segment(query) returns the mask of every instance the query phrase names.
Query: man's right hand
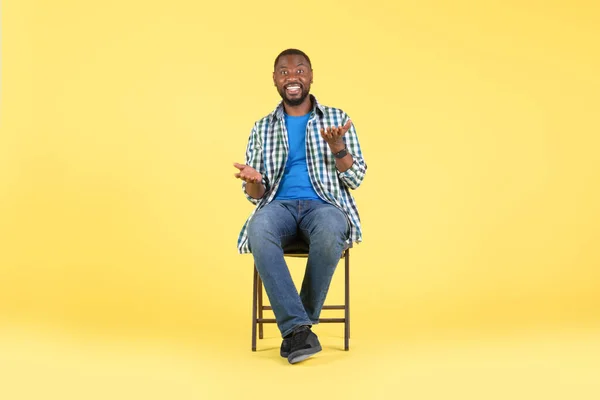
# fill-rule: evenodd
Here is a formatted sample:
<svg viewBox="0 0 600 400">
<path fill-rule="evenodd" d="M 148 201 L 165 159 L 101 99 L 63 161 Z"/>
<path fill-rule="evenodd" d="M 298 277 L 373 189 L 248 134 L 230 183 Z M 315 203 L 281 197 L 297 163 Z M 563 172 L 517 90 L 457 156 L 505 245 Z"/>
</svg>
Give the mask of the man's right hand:
<svg viewBox="0 0 600 400">
<path fill-rule="evenodd" d="M 262 175 L 257 171 L 253 168 L 249 166 L 244 164 L 234 163 L 233 166 L 239 170 L 239 172 L 234 174 L 235 177 L 244 181 L 248 183 L 262 183 Z"/>
</svg>

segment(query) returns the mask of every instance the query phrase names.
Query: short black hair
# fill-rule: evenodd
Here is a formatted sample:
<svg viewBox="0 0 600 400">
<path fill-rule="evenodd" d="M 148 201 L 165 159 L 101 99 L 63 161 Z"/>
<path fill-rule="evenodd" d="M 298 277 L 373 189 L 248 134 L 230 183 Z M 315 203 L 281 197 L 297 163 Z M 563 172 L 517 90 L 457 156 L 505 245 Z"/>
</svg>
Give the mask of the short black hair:
<svg viewBox="0 0 600 400">
<path fill-rule="evenodd" d="M 309 57 L 302 51 L 298 49 L 296 49 L 291 48 L 283 51 L 276 57 L 274 64 L 274 70 L 276 67 L 277 63 L 281 57 L 288 55 L 299 55 L 304 57 L 308 62 L 310 68 L 312 69 L 312 65 Z"/>
</svg>

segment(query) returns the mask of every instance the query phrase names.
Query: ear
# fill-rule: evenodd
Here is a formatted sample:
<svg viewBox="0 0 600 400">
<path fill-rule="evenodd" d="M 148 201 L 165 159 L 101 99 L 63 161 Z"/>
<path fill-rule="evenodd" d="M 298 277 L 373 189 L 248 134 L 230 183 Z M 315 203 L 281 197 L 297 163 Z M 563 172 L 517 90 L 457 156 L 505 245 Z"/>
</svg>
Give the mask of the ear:
<svg viewBox="0 0 600 400">
<path fill-rule="evenodd" d="M 275 73 L 274 71 L 272 75 L 274 85 L 277 86 L 276 84 Z"/>
</svg>

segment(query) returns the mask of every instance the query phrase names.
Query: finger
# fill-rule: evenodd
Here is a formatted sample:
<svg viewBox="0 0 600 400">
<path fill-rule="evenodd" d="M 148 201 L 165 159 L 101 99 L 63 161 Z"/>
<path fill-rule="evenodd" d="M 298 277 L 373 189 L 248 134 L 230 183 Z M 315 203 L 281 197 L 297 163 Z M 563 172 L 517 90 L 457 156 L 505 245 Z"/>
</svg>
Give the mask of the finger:
<svg viewBox="0 0 600 400">
<path fill-rule="evenodd" d="M 244 169 L 246 166 L 245 164 L 235 163 L 234 162 L 234 167 L 239 169 L 240 171 Z"/>
<path fill-rule="evenodd" d="M 352 122 L 350 118 L 342 128 L 343 130 L 343 134 L 344 134 L 349 130 L 352 125 Z"/>
</svg>

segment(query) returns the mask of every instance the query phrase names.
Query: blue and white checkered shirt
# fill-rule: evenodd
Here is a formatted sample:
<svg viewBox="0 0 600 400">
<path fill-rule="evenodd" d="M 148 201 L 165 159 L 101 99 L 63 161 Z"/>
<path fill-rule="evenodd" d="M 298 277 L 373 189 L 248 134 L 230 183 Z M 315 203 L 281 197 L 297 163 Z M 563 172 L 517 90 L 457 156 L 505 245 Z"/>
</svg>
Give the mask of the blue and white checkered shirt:
<svg viewBox="0 0 600 400">
<path fill-rule="evenodd" d="M 320 198 L 344 211 L 349 220 L 351 229 L 349 241 L 358 242 L 362 241 L 362 236 L 359 215 L 355 201 L 349 189 L 356 189 L 363 181 L 367 167 L 362 154 L 355 128 L 353 123 L 343 138 L 349 152 L 353 158 L 353 164 L 347 171 L 339 172 L 336 168 L 335 159 L 328 145 L 319 133 L 322 128 L 342 126 L 349 120 L 348 114 L 339 109 L 322 105 L 311 95 L 313 107 L 307 126 L 306 145 L 307 165 L 310 179 L 315 190 Z M 238 237 L 238 251 L 243 254 L 250 252 L 248 245 L 247 229 L 249 222 L 255 213 L 274 199 L 283 175 L 288 155 L 288 138 L 285 125 L 283 104 L 281 101 L 276 109 L 270 114 L 256 122 L 251 132 L 247 146 L 245 163 L 261 173 L 266 190 L 262 199 L 254 199 L 245 192 L 246 181 L 242 183 L 242 189 L 248 200 L 257 206 L 245 223 Z"/>
</svg>

